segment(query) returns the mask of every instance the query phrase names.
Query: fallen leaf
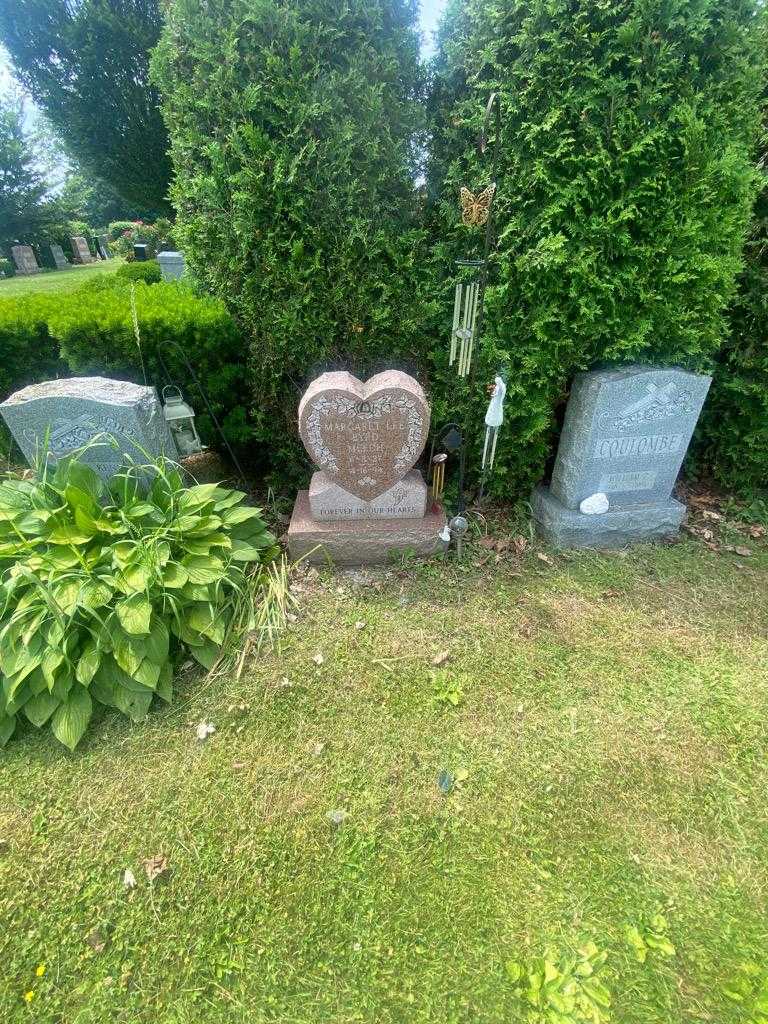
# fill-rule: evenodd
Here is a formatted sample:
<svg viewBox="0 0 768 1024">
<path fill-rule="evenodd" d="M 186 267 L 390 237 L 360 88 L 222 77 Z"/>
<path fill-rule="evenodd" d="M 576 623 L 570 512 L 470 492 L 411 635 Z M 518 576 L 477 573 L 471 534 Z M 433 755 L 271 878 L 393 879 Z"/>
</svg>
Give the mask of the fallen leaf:
<svg viewBox="0 0 768 1024">
<path fill-rule="evenodd" d="M 450 658 L 450 651 L 442 651 L 434 656 L 431 662 L 433 666 L 439 667 L 445 664 Z"/>
<path fill-rule="evenodd" d="M 232 763 L 232 768 L 235 770 L 241 770 L 247 768 L 248 766 L 246 762 L 237 761 Z"/>
<path fill-rule="evenodd" d="M 318 666 L 324 665 L 324 657 L 322 653 L 318 652 L 313 656 L 312 661 Z"/>
<path fill-rule="evenodd" d="M 346 811 L 342 809 L 337 809 L 326 812 L 326 817 L 332 827 L 337 828 L 344 822 L 348 815 Z"/>
<path fill-rule="evenodd" d="M 150 883 L 154 883 L 157 881 L 166 881 L 170 875 L 170 867 L 166 856 L 159 854 L 143 861 L 144 870 Z"/>
<path fill-rule="evenodd" d="M 367 624 L 366 623 L 366 622 L 362 620 L 359 620 L 355 622 L 355 629 L 359 631 L 365 628 Z"/>
<path fill-rule="evenodd" d="M 727 552 L 736 554 L 742 557 L 750 557 L 752 554 L 752 550 L 743 546 L 725 545 L 723 549 Z"/>
<path fill-rule="evenodd" d="M 318 757 L 322 754 L 325 748 L 326 744 L 323 742 L 316 741 L 311 744 L 309 749 L 313 756 Z"/>
<path fill-rule="evenodd" d="M 212 723 L 201 721 L 196 728 L 196 736 L 199 741 L 205 741 L 208 737 L 216 732 L 216 728 Z"/>
<path fill-rule="evenodd" d="M 537 558 L 545 563 L 550 565 L 554 564 L 554 560 L 548 555 L 544 552 L 537 552 Z"/>
<path fill-rule="evenodd" d="M 298 616 L 291 612 L 286 612 L 286 618 L 288 622 L 293 623 L 298 622 Z"/>
<path fill-rule="evenodd" d="M 123 876 L 123 884 L 127 890 L 132 890 L 137 886 L 137 882 L 135 876 L 131 870 L 132 869 L 125 869 Z"/>
<path fill-rule="evenodd" d="M 515 536 L 512 541 L 512 545 L 514 552 L 518 555 L 522 555 L 527 548 L 529 542 L 527 538 L 521 535 Z"/>
<path fill-rule="evenodd" d="M 467 780 L 469 776 L 468 770 L 464 768 L 457 768 L 455 775 L 455 782 L 462 782 Z"/>
<path fill-rule="evenodd" d="M 101 953 L 105 949 L 106 943 L 106 939 L 98 926 L 96 926 L 90 930 L 86 937 L 86 941 L 91 948 L 97 953 Z"/>
<path fill-rule="evenodd" d="M 496 546 L 497 542 L 495 538 L 487 536 L 482 536 L 478 541 L 479 546 L 492 550 L 496 550 Z"/>
<path fill-rule="evenodd" d="M 716 522 L 723 521 L 724 517 L 721 513 L 711 510 L 707 509 L 703 509 L 701 514 L 704 519 L 710 521 Z"/>
<path fill-rule="evenodd" d="M 748 528 L 748 532 L 751 537 L 756 538 L 760 538 L 766 536 L 766 527 L 758 524 L 753 524 Z"/>
<path fill-rule="evenodd" d="M 279 682 L 280 689 L 290 689 L 293 687 L 293 683 L 286 677 L 282 677 Z"/>
</svg>

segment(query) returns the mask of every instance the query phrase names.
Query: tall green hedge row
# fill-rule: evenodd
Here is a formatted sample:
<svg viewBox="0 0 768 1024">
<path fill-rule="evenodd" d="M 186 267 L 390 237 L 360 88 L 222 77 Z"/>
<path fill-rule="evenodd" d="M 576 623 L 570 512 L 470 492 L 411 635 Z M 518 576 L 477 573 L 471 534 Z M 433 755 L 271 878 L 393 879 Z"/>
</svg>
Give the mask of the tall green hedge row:
<svg viewBox="0 0 768 1024">
<path fill-rule="evenodd" d="M 738 492 L 751 493 L 768 490 L 768 189 L 764 186 L 756 203 L 751 231 L 745 249 L 745 266 L 738 280 L 738 290 L 730 311 L 728 336 L 717 358 L 713 383 L 704 412 L 694 455 L 703 468 L 724 486 Z"/>
<path fill-rule="evenodd" d="M 175 171 L 172 194 L 177 211 L 176 234 L 198 280 L 225 301 L 248 338 L 256 436 L 281 470 L 306 463 L 295 426 L 296 406 L 308 372 L 319 365 L 344 359 L 362 370 L 376 360 L 411 362 L 423 357 L 425 305 L 420 294 L 429 256 L 424 234 L 417 227 L 417 199 L 413 185 L 421 152 L 423 79 L 413 0 L 238 0 L 214 5 L 198 0 L 170 0 L 165 31 L 154 57 L 154 75 L 161 88 Z"/>
<path fill-rule="evenodd" d="M 489 92 L 500 93 L 504 120 L 499 145 L 498 241 L 487 299 L 487 329 L 479 359 L 480 379 L 489 379 L 500 366 L 508 371 L 507 422 L 499 447 L 496 483 L 500 493 L 518 493 L 540 478 L 553 451 L 557 419 L 574 372 L 605 363 L 658 363 L 713 370 L 726 330 L 724 315 L 733 294 L 756 185 L 753 152 L 759 126 L 763 63 L 762 36 L 756 28 L 758 5 L 750 0 L 634 0 L 598 3 L 593 0 L 511 0 L 498 4 L 469 0 L 450 8 L 436 62 L 431 115 L 436 126 L 429 189 L 439 271 L 457 257 L 478 252 L 479 232 L 461 226 L 457 200 L 461 184 L 476 190 L 491 181 L 490 150 L 481 159 L 474 145 Z M 477 423 L 484 398 L 479 388 L 458 388 L 446 363 L 443 338 L 434 353 L 437 388 Z M 442 275 L 442 307 L 449 312 L 451 280 Z"/>
</svg>

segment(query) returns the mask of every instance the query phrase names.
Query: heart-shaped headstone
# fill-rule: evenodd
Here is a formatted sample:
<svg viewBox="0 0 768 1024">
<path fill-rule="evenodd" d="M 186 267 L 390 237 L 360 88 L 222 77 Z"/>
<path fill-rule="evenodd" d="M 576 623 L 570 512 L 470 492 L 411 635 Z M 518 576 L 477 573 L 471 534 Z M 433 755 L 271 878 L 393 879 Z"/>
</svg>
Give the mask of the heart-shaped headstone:
<svg viewBox="0 0 768 1024">
<path fill-rule="evenodd" d="M 313 462 L 340 486 L 363 500 L 370 501 L 394 486 L 409 472 L 424 449 L 429 431 L 430 411 L 423 390 L 415 379 L 401 371 L 387 370 L 363 383 L 346 371 L 324 373 L 310 384 L 299 405 L 299 429 L 302 440 Z"/>
</svg>

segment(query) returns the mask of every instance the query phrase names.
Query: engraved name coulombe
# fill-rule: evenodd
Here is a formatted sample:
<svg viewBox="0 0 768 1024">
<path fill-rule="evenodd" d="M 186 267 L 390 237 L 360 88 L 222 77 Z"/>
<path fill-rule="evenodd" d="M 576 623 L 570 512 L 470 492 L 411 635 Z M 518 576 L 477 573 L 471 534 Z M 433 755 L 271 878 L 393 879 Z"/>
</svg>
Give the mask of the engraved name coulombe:
<svg viewBox="0 0 768 1024">
<path fill-rule="evenodd" d="M 596 443 L 594 453 L 595 459 L 616 459 L 636 457 L 668 455 L 679 450 L 684 436 L 678 433 L 615 438 L 601 438 Z"/>
</svg>

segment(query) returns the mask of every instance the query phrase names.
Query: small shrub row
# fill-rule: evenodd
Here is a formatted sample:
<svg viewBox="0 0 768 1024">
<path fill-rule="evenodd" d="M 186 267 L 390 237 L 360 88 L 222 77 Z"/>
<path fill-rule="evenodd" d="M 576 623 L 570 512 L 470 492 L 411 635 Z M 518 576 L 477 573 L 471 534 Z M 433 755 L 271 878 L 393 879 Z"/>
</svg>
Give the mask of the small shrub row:
<svg viewBox="0 0 768 1024">
<path fill-rule="evenodd" d="M 149 284 L 157 283 L 161 281 L 162 275 L 160 266 L 157 260 L 148 260 L 141 262 L 134 261 L 121 266 L 116 272 L 114 276 L 118 281 L 127 281 L 131 282 L 142 281 Z"/>
<path fill-rule="evenodd" d="M 146 467 L 130 467 L 111 482 L 108 493 L 93 469 L 72 460 L 36 480 L 6 479 L 0 486 L 0 747 L 13 735 L 21 712 L 38 729 L 50 721 L 55 738 L 73 750 L 84 734 L 96 703 L 116 708 L 136 722 L 145 717 L 155 696 L 170 703 L 174 667 L 187 653 L 209 669 L 216 660 L 232 620 L 249 589 L 248 565 L 271 559 L 277 548 L 257 509 L 243 506 L 244 494 L 208 484 L 185 488 L 179 474 L 158 463 L 150 486 Z"/>
</svg>

